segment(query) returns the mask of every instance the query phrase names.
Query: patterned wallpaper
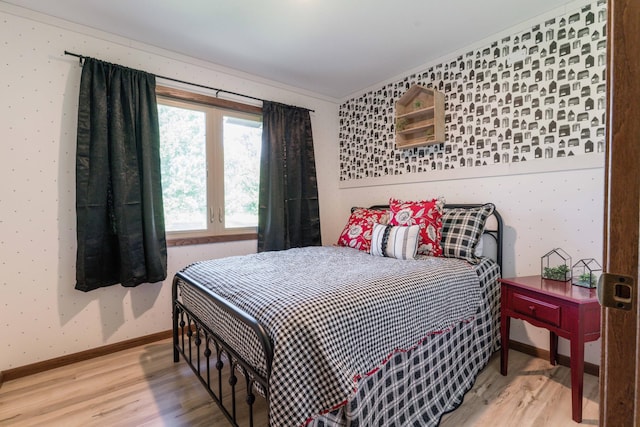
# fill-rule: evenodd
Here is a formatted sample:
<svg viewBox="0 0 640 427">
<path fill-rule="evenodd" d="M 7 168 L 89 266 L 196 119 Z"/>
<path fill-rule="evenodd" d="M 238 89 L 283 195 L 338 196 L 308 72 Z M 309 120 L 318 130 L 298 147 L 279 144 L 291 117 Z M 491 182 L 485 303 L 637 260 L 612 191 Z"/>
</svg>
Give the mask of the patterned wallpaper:
<svg viewBox="0 0 640 427">
<path fill-rule="evenodd" d="M 605 122 L 606 0 L 598 0 L 577 10 L 534 25 L 530 28 L 492 42 L 483 47 L 466 52 L 447 62 L 437 64 L 343 103 L 339 108 L 340 181 L 461 168 L 480 167 L 493 164 L 538 161 L 551 158 L 586 155 L 604 151 Z M 414 84 L 435 88 L 445 94 L 445 143 L 424 147 L 396 150 L 394 122 L 395 102 Z"/>
</svg>

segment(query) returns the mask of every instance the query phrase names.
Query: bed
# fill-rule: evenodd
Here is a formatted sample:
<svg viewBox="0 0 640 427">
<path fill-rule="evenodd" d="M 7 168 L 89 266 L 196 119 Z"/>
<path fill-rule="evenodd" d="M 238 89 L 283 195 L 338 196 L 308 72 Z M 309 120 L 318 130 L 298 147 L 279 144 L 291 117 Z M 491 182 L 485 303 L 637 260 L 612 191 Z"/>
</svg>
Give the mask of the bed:
<svg viewBox="0 0 640 427">
<path fill-rule="evenodd" d="M 475 242 L 466 258 L 422 256 L 410 260 L 372 256 L 367 251 L 341 246 L 309 247 L 197 262 L 177 273 L 173 282 L 173 327 L 174 361 L 178 362 L 181 354 L 232 425 L 310 426 L 437 425 L 442 415 L 458 406 L 493 352 L 499 348 L 499 279 L 502 256 L 502 220 L 493 205 L 444 205 L 443 222 L 479 217 L 475 212 L 482 212 L 481 224 L 475 228 L 484 247 L 481 257 Z M 258 397 L 266 402 L 267 419 L 255 419 L 253 407 Z M 469 230 L 462 228 L 457 237 L 466 236 Z M 237 410 L 242 403 L 248 410 Z M 240 414 L 248 412 L 246 421 Z"/>
</svg>

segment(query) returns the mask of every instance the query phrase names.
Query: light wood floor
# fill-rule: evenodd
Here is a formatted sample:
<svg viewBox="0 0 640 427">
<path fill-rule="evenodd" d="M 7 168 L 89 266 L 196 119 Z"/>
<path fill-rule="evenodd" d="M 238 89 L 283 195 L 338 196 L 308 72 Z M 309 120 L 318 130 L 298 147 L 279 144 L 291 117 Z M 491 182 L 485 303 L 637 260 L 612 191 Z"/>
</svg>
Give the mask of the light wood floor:
<svg viewBox="0 0 640 427">
<path fill-rule="evenodd" d="M 197 426 L 228 427 L 228 423 L 184 361 L 174 365 L 170 339 L 124 351 L 7 382 L 0 389 L 0 426 Z M 503 378 L 499 373 L 499 358 L 495 356 L 482 373 L 460 407 L 443 418 L 441 427 L 477 426 L 498 427 L 570 426 L 578 425 L 571 420 L 570 370 L 565 367 L 553 367 L 546 361 L 511 350 L 509 364 L 509 375 Z M 598 378 L 587 374 L 585 378 L 583 406 L 584 425 L 598 425 Z M 258 400 L 258 412 L 264 413 L 264 401 Z"/>
</svg>

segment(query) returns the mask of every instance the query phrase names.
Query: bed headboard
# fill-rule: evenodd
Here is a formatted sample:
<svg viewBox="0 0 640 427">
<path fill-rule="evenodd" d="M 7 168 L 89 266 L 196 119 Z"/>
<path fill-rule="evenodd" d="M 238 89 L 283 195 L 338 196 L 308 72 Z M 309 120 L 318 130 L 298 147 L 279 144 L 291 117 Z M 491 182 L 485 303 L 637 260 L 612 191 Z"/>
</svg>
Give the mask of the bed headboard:
<svg viewBox="0 0 640 427">
<path fill-rule="evenodd" d="M 494 208 L 493 214 L 488 218 L 485 229 L 483 234 L 483 238 L 488 238 L 495 243 L 495 259 L 502 272 L 503 246 L 503 226 L 504 226 L 502 218 L 499 212 Z M 468 209 L 481 207 L 486 204 L 445 204 L 443 209 L 453 209 L 457 208 Z M 372 209 L 388 209 L 390 205 L 374 205 L 369 207 Z M 351 207 L 352 212 L 357 207 Z"/>
</svg>

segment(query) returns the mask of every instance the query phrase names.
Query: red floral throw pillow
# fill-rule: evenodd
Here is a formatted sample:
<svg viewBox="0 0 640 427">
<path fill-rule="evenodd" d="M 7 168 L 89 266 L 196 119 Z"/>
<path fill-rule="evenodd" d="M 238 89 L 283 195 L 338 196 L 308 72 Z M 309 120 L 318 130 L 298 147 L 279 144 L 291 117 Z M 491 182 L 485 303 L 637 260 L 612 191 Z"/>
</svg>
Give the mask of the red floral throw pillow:
<svg viewBox="0 0 640 427">
<path fill-rule="evenodd" d="M 389 215 L 388 210 L 378 210 L 363 208 L 356 208 L 351 214 L 348 221 L 339 238 L 337 244 L 340 246 L 345 246 L 355 248 L 364 251 L 369 252 L 371 244 L 372 232 L 375 223 L 387 224 Z"/>
<path fill-rule="evenodd" d="M 416 225 L 420 225 L 419 241 L 417 253 L 420 254 L 434 256 L 442 256 L 443 252 L 441 245 L 442 227 L 442 219 L 444 203 L 444 199 L 440 198 L 436 199 L 419 201 L 402 201 L 397 199 L 391 198 L 389 202 L 390 208 L 390 215 L 389 225 L 400 225 L 405 226 Z"/>
</svg>

